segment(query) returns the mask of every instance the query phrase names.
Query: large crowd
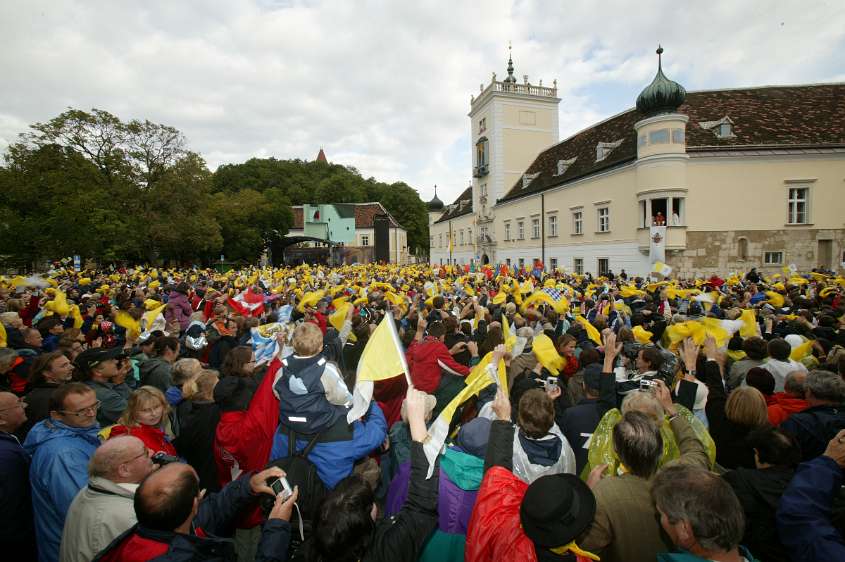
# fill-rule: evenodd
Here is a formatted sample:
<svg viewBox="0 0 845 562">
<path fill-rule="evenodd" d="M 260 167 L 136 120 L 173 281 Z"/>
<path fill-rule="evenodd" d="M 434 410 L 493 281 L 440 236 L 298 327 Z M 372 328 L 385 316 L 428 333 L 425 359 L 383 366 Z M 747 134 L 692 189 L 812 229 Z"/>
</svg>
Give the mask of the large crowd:
<svg viewBox="0 0 845 562">
<path fill-rule="evenodd" d="M 0 277 L 0 546 L 4 560 L 53 562 L 170 560 L 449 561 L 845 561 L 845 279 L 829 271 L 746 272 L 695 279 L 576 275 L 544 268 L 365 265 L 214 270 L 125 267 L 80 271 L 59 262 L 48 274 Z"/>
</svg>

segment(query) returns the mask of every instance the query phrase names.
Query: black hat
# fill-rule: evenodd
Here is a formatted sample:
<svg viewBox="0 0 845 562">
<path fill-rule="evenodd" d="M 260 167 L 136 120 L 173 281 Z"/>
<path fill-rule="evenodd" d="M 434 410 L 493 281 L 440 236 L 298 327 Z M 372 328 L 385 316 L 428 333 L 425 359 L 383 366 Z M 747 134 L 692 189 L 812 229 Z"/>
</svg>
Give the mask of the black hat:
<svg viewBox="0 0 845 562">
<path fill-rule="evenodd" d="M 99 364 L 108 360 L 121 358 L 126 356 L 123 348 L 91 348 L 82 352 L 76 357 L 75 362 L 76 367 L 84 373 L 88 373 Z"/>
<path fill-rule="evenodd" d="M 246 377 L 227 376 L 220 379 L 213 392 L 213 399 L 217 404 L 221 411 L 244 411 L 248 409 L 252 397 L 256 389 L 256 385 L 253 379 Z"/>
<path fill-rule="evenodd" d="M 583 379 L 585 387 L 594 390 L 599 390 L 600 388 L 602 372 L 602 366 L 597 363 L 592 363 L 584 367 L 583 372 Z"/>
<path fill-rule="evenodd" d="M 521 503 L 520 510 L 520 520 L 526 535 L 537 545 L 544 548 L 554 548 L 568 544 L 574 540 L 592 523 L 596 509 L 596 501 L 591 490 L 580 478 L 569 474 L 555 474 L 541 477 L 529 486 Z"/>
</svg>

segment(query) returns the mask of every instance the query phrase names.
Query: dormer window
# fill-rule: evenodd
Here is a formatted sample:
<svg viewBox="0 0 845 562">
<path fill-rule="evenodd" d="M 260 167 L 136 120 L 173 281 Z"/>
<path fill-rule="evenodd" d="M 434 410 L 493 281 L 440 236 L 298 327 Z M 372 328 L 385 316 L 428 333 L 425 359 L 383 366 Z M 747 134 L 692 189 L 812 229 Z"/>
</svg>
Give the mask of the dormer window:
<svg viewBox="0 0 845 562">
<path fill-rule="evenodd" d="M 733 125 L 734 123 L 730 117 L 726 115 L 721 119 L 713 121 L 699 122 L 699 126 L 703 129 L 711 131 L 715 137 L 720 139 L 729 138 L 735 138 L 736 136 L 733 132 Z"/>
<path fill-rule="evenodd" d="M 571 165 L 576 161 L 577 158 L 578 157 L 566 160 L 558 160 L 557 165 L 557 176 L 561 176 L 564 175 Z"/>
<path fill-rule="evenodd" d="M 621 145 L 624 139 L 620 139 L 613 142 L 598 142 L 596 148 L 596 162 L 600 162 L 607 158 L 612 151 L 616 148 Z"/>
<path fill-rule="evenodd" d="M 523 189 L 527 188 L 540 174 L 541 173 L 537 173 L 533 174 L 524 174 L 522 178 L 522 185 Z"/>
</svg>

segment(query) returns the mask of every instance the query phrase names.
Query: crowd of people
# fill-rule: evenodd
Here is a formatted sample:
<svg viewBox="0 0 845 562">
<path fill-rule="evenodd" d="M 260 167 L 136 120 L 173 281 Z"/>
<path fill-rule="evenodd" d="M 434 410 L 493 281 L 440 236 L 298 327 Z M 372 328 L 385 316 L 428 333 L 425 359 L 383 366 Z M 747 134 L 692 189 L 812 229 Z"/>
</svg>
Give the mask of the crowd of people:
<svg viewBox="0 0 845 562">
<path fill-rule="evenodd" d="M 220 273 L 210 270 L 140 267 L 79 271 L 59 265 L 44 275 L 0 277 L 0 546 L 8 560 L 52 562 L 171 560 L 306 561 L 674 561 L 845 561 L 845 279 L 827 271 L 736 274 L 695 279 L 616 276 L 611 279 L 535 268 L 365 265 L 243 269 Z M 388 376 L 382 363 L 403 366 Z"/>
</svg>

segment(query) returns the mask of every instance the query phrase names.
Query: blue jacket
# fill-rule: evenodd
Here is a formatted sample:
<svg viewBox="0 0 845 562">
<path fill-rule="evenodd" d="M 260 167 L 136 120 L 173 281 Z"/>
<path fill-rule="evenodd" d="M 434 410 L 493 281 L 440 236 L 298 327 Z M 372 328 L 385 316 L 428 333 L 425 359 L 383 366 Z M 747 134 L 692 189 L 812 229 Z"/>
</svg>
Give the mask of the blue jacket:
<svg viewBox="0 0 845 562">
<path fill-rule="evenodd" d="M 333 488 L 343 479 L 351 474 L 356 461 L 365 457 L 380 446 L 384 441 L 387 434 L 387 426 L 385 418 L 379 406 L 373 401 L 366 416 L 366 421 L 355 421 L 352 425 L 352 439 L 344 441 L 326 442 L 317 442 L 307 458 L 316 466 L 319 477 L 327 488 Z M 271 453 L 271 460 L 288 457 L 288 437 L 286 432 L 276 432 Z M 297 437 L 296 451 L 304 450 L 308 443 L 307 439 Z"/>
<path fill-rule="evenodd" d="M 28 434 L 23 446 L 32 457 L 30 477 L 36 536 L 38 541 L 40 562 L 58 562 L 61 537 L 66 515 L 72 501 L 79 490 L 86 485 L 88 478 L 87 470 L 89 461 L 100 442 L 97 435 L 100 429 L 98 424 L 85 428 L 73 428 L 51 417 L 36 424 Z"/>
<path fill-rule="evenodd" d="M 792 480 L 781 498 L 776 518 L 779 535 L 793 562 L 822 562 L 838 560 L 845 560 L 845 540 L 833 524 L 831 510 L 833 500 L 843 483 L 843 471 L 832 458 L 820 456 L 814 459 L 799 465 Z"/>
</svg>

